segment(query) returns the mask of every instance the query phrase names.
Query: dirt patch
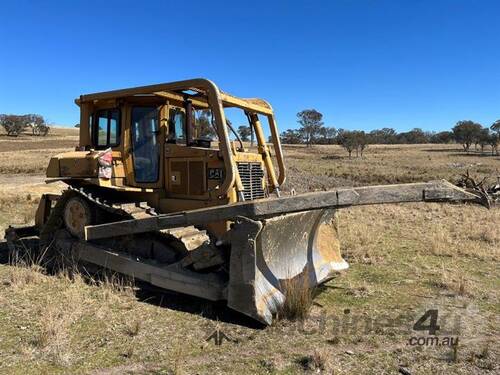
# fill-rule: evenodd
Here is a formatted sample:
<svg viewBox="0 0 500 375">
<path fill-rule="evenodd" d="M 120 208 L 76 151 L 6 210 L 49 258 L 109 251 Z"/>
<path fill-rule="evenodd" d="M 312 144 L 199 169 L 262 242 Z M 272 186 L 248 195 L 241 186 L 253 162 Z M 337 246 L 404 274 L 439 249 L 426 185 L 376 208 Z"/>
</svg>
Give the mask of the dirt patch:
<svg viewBox="0 0 500 375">
<path fill-rule="evenodd" d="M 24 175 L 12 174 L 14 175 L 8 174 L 0 174 L 0 189 L 13 189 L 24 188 L 27 186 L 35 186 L 45 184 L 46 176 L 44 175 Z"/>
</svg>

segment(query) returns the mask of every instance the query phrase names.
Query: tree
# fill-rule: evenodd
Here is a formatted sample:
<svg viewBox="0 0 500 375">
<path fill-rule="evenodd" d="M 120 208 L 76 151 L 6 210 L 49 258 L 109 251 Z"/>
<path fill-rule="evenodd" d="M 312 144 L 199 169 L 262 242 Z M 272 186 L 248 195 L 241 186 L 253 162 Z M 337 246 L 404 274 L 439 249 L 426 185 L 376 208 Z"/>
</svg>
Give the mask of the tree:
<svg viewBox="0 0 500 375">
<path fill-rule="evenodd" d="M 45 136 L 49 131 L 49 127 L 44 120 L 43 116 L 35 114 L 19 115 L 10 115 L 4 114 L 0 116 L 0 123 L 4 128 L 9 136 L 17 136 L 23 132 L 27 127 L 31 127 L 33 135 L 40 136 Z"/>
<path fill-rule="evenodd" d="M 350 131 L 342 129 L 339 129 L 337 135 L 337 143 L 343 147 L 348 153 L 350 158 L 352 157 L 352 153 L 355 149 L 357 157 L 362 156 L 364 151 L 368 146 L 370 139 L 368 135 L 363 131 Z"/>
<path fill-rule="evenodd" d="M 36 136 L 45 136 L 49 132 L 49 128 L 43 116 L 35 114 L 31 114 L 27 115 L 24 115 L 25 121 L 27 125 L 27 126 L 31 127 L 32 131 L 32 134 Z"/>
<path fill-rule="evenodd" d="M 8 136 L 17 136 L 25 129 L 27 124 L 25 116 L 1 114 L 0 117 L 0 123 L 4 128 Z"/>
<path fill-rule="evenodd" d="M 410 131 L 398 134 L 398 138 L 400 142 L 401 143 L 414 144 L 418 144 L 429 143 L 429 139 L 428 134 L 425 133 L 422 129 L 418 128 L 415 128 Z"/>
<path fill-rule="evenodd" d="M 491 134 L 489 143 L 492 148 L 492 155 L 496 151 L 497 156 L 499 154 L 498 147 L 500 143 L 500 119 L 496 121 L 490 126 L 490 128 L 494 133 Z"/>
<path fill-rule="evenodd" d="M 202 138 L 217 139 L 217 134 L 211 122 L 211 117 L 212 115 L 210 110 L 196 110 L 195 113 L 195 127 L 198 131 L 198 137 Z"/>
<path fill-rule="evenodd" d="M 490 126 L 490 129 L 495 132 L 500 136 L 500 119 L 496 121 Z"/>
<path fill-rule="evenodd" d="M 359 154 L 362 158 L 364 151 L 368 145 L 369 141 L 369 137 L 367 135 L 364 131 L 353 131 L 354 135 L 356 148 L 356 153 L 358 157 Z"/>
<path fill-rule="evenodd" d="M 349 155 L 349 159 L 351 159 L 352 153 L 355 149 L 357 149 L 356 137 L 354 133 L 354 132 L 342 129 L 339 129 L 337 135 L 337 140 L 338 144 L 342 146 L 348 153 Z"/>
<path fill-rule="evenodd" d="M 462 144 L 464 151 L 468 152 L 471 146 L 477 138 L 482 128 L 481 125 L 470 120 L 464 120 L 462 121 L 458 121 L 456 125 L 452 129 L 456 142 Z"/>
<path fill-rule="evenodd" d="M 251 130 L 249 126 L 245 125 L 242 125 L 238 127 L 238 133 L 242 141 L 249 141 L 249 137 L 251 136 Z"/>
<path fill-rule="evenodd" d="M 322 120 L 323 116 L 322 114 L 314 109 L 307 109 L 297 113 L 298 122 L 301 126 L 300 130 L 303 136 L 305 143 L 309 147 L 313 144 L 318 136 L 323 124 Z"/>
<path fill-rule="evenodd" d="M 337 130 L 333 127 L 321 127 L 318 132 L 318 139 L 316 140 L 318 144 L 334 144 L 337 132 Z"/>
<path fill-rule="evenodd" d="M 491 146 L 493 156 L 496 153 L 497 156 L 499 154 L 498 147 L 500 143 L 500 133 L 496 134 L 497 133 L 490 133 L 488 144 Z"/>
<path fill-rule="evenodd" d="M 50 128 L 46 123 L 32 126 L 32 129 L 33 135 L 38 136 L 46 136 L 49 132 Z"/>
<path fill-rule="evenodd" d="M 491 134 L 489 129 L 487 128 L 482 128 L 478 133 L 475 140 L 479 145 L 481 149 L 481 153 L 485 152 L 483 151 L 485 146 L 490 144 L 490 138 Z"/>
<path fill-rule="evenodd" d="M 302 143 L 302 135 L 300 131 L 291 129 L 289 129 L 284 132 L 281 133 L 280 138 L 282 143 L 287 144 L 298 144 Z"/>
<path fill-rule="evenodd" d="M 454 137 L 453 133 L 450 131 L 443 131 L 434 134 L 431 136 L 430 141 L 431 143 L 440 144 L 444 144 L 449 143 L 453 141 Z"/>
<path fill-rule="evenodd" d="M 378 129 L 374 130 L 369 133 L 370 143 L 375 144 L 393 144 L 397 143 L 397 131 L 392 128 L 381 128 L 383 129 Z"/>
</svg>

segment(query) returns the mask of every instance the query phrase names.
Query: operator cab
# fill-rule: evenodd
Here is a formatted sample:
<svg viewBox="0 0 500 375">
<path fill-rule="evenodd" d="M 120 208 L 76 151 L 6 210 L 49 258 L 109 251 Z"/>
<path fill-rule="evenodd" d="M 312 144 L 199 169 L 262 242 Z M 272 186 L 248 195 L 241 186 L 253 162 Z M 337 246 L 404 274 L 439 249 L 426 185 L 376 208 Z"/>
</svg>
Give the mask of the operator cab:
<svg viewBox="0 0 500 375">
<path fill-rule="evenodd" d="M 80 134 L 79 145 L 75 152 L 58 155 L 51 160 L 46 176 L 54 180 L 60 179 L 76 186 L 87 185 L 123 192 L 142 194 L 147 202 L 159 212 L 170 212 L 264 198 L 272 193 L 279 194 L 279 186 L 284 182 L 285 172 L 280 141 L 272 109 L 268 103 L 260 99 L 241 99 L 222 92 L 211 81 L 204 78 L 83 95 L 76 101 L 80 108 Z M 256 147 L 251 149 L 243 143 L 227 116 L 239 126 L 247 126 L 255 136 Z M 278 174 L 274 168 L 269 146 L 261 123 L 263 118 L 268 123 Z M 102 165 L 104 154 L 111 165 Z M 100 172 L 107 167 L 107 173 Z"/>
</svg>

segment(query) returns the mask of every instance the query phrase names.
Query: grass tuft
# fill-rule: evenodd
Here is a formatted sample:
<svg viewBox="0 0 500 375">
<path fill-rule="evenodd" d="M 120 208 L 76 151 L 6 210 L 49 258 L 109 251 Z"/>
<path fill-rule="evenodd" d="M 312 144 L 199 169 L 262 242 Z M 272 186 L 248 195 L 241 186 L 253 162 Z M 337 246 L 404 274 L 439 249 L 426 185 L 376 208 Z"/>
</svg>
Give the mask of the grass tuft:
<svg viewBox="0 0 500 375">
<path fill-rule="evenodd" d="M 281 289 L 284 296 L 283 302 L 280 306 L 277 315 L 278 320 L 301 321 L 305 320 L 309 315 L 311 307 L 312 307 L 315 290 L 309 286 L 308 278 L 304 277 L 299 278 L 287 279 L 281 282 Z"/>
<path fill-rule="evenodd" d="M 3 283 L 15 289 L 22 289 L 30 285 L 38 284 L 42 283 L 47 280 L 47 276 L 45 275 L 42 267 L 36 265 L 26 266 L 19 266 L 9 267 L 7 274 L 7 278 Z"/>
<path fill-rule="evenodd" d="M 298 358 L 297 362 L 303 369 L 307 371 L 307 370 L 316 372 L 320 372 L 326 370 L 327 364 L 327 358 L 324 354 L 317 350 L 316 350 L 310 355 L 305 356 Z"/>
<path fill-rule="evenodd" d="M 137 336 L 141 330 L 142 324 L 140 320 L 134 320 L 132 321 L 127 323 L 125 329 L 125 333 L 130 336 L 133 337 Z"/>
</svg>

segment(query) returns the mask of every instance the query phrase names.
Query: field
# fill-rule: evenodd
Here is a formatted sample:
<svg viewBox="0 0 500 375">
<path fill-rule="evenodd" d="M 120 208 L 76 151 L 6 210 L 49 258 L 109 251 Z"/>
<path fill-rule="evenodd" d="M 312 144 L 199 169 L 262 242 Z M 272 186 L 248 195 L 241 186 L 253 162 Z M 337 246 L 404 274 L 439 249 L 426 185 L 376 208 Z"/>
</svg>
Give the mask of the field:
<svg viewBox="0 0 500 375">
<path fill-rule="evenodd" d="M 349 208 L 340 211 L 340 231 L 343 253 L 351 267 L 319 290 L 309 317 L 303 324 L 281 321 L 267 328 L 260 327 L 220 306 L 193 298 L 143 289 L 127 281 L 103 280 L 93 282 L 64 274 L 48 275 L 40 267 L 0 266 L 0 373 L 184 374 L 239 373 L 245 374 L 356 373 L 396 373 L 403 368 L 414 374 L 441 373 L 494 373 L 499 371 L 500 210 L 468 205 L 434 204 L 405 204 Z M 477 178 L 500 175 L 500 157 L 463 153 L 458 145 L 369 146 L 363 158 L 348 159 L 346 153 L 337 146 L 285 146 L 288 174 L 285 191 L 292 189 L 301 192 L 338 187 L 426 181 L 443 178 L 454 181 L 467 170 Z M 45 185 L 43 172 L 51 155 L 73 149 L 77 141 L 76 129 L 55 129 L 47 138 L 24 136 L 14 140 L 0 134 L 0 232 L 9 225 L 32 222 L 39 195 L 44 192 L 61 190 L 60 184 Z M 414 323 L 428 310 L 438 310 L 439 346 L 426 331 L 413 331 Z M 220 346 L 206 339 L 217 330 L 227 336 Z M 458 345 L 447 345 L 445 338 L 458 339 Z"/>
</svg>

